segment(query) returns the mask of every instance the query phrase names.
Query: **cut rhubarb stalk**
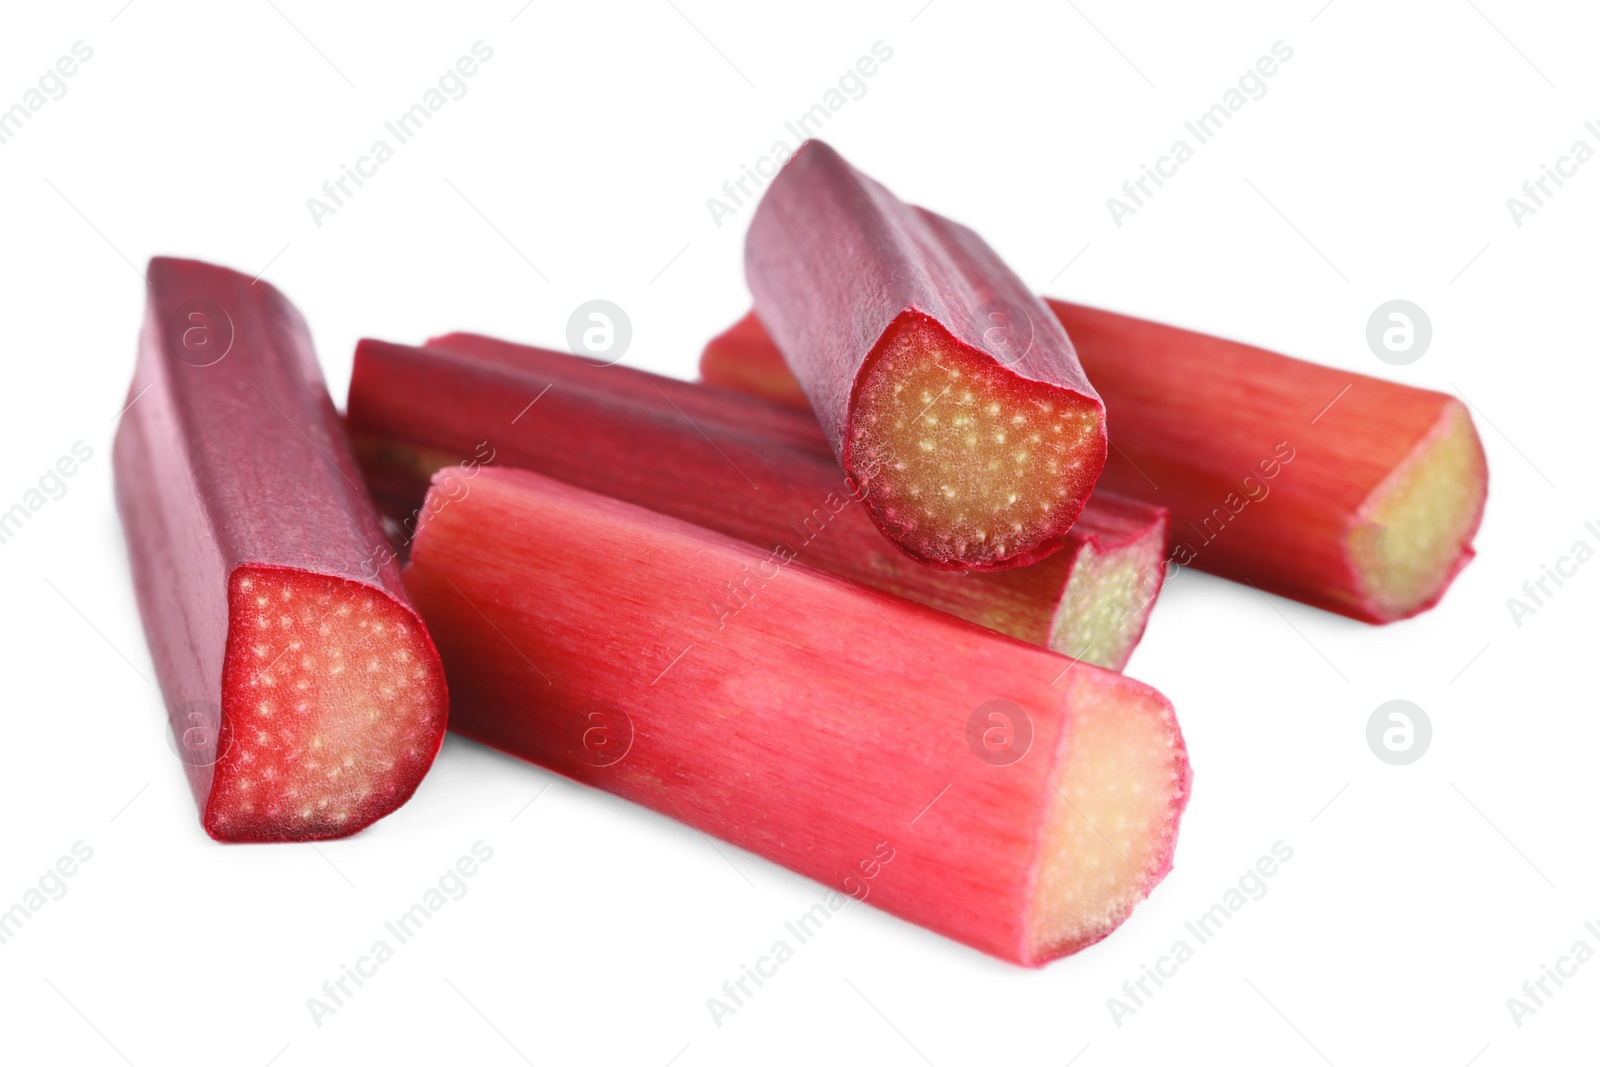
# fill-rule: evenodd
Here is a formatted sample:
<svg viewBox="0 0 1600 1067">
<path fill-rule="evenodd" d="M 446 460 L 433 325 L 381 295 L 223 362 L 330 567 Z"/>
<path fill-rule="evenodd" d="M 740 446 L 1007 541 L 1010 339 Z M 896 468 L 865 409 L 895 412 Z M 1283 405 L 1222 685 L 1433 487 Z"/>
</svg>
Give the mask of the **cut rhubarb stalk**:
<svg viewBox="0 0 1600 1067">
<path fill-rule="evenodd" d="M 471 738 L 667 814 L 913 922 L 1015 963 L 1034 966 L 1106 937 L 1168 871 L 1191 776 L 1179 728 L 1167 700 L 1142 683 L 1032 647 L 691 524 L 523 470 L 488 467 L 476 471 L 470 492 L 445 498 L 453 471 L 441 472 L 415 539 L 405 578 L 439 645 L 451 685 L 453 728 Z M 731 579 L 763 574 L 750 605 L 724 625 L 705 609 Z"/>
<path fill-rule="evenodd" d="M 1142 633 L 1164 566 L 1165 510 L 1097 492 L 1058 553 L 1030 567 L 959 575 L 923 566 L 890 546 L 864 512 L 811 416 L 737 394 L 616 366 L 596 367 L 572 356 L 456 334 L 419 349 L 366 340 L 357 347 L 347 422 L 370 487 L 396 518 L 410 516 L 421 502 L 432 472 L 470 457 L 540 472 L 729 534 L 771 550 L 778 546 L 815 566 L 1099 665 L 1121 669 Z M 751 593 L 746 580 L 735 575 L 712 606 L 718 614 L 736 614 Z M 463 476 L 455 491 L 471 492 L 471 480 Z"/>
<path fill-rule="evenodd" d="M 223 841 L 315 840 L 350 835 L 392 811 L 411 796 L 442 742 L 447 706 L 443 668 L 409 600 L 324 385 L 304 322 L 292 306 L 268 284 L 202 262 L 157 258 L 148 266 L 149 298 L 135 376 L 114 444 L 115 483 L 139 606 L 174 734 L 209 835 Z"/>
<path fill-rule="evenodd" d="M 1071 335 L 1109 410 L 1113 449 L 1099 485 L 1172 509 L 1173 560 L 1368 622 L 1392 622 L 1434 606 L 1473 555 L 1472 540 L 1481 520 L 1488 486 L 1484 453 L 1466 407 L 1448 395 L 1318 365 L 1242 344 L 1122 315 L 1052 300 L 1047 303 Z M 700 363 L 704 380 L 795 405 L 795 385 L 780 353 L 752 313 L 708 345 Z"/>
<path fill-rule="evenodd" d="M 937 567 L 995 569 L 1031 563 L 1060 548 L 1106 461 L 1104 409 L 1059 324 L 975 233 L 935 214 L 904 204 L 819 141 L 803 145 L 770 185 L 752 219 L 746 246 L 746 274 L 762 319 L 793 370 L 843 467 L 861 487 L 871 516 L 889 538 L 916 559 Z"/>
</svg>

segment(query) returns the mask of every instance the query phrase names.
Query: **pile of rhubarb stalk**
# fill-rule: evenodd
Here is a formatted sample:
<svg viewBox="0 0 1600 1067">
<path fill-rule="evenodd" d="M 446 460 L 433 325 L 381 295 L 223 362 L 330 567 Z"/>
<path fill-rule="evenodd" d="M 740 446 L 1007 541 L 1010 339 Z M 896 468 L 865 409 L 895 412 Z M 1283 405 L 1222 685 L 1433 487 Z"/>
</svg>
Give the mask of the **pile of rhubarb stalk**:
<svg viewBox="0 0 1600 1067">
<path fill-rule="evenodd" d="M 1372 624 L 1400 620 L 1435 605 L 1468 559 L 1487 493 L 1484 454 L 1466 409 L 1453 398 L 1114 313 L 1038 298 L 973 230 L 900 200 L 815 140 L 791 156 L 754 213 L 745 250 L 754 310 L 705 347 L 696 384 L 472 334 L 444 334 L 419 347 L 362 340 L 342 420 L 331 403 L 303 319 L 271 286 L 202 262 L 154 259 L 136 372 L 114 446 L 116 485 L 138 599 L 171 724 L 207 833 L 221 842 L 313 841 L 357 833 L 409 799 L 450 730 L 657 810 L 941 934 L 1017 964 L 1037 965 L 1105 938 L 1170 870 L 1192 774 L 1173 708 L 1157 690 L 1122 674 L 1170 569 L 1188 565 Z"/>
</svg>

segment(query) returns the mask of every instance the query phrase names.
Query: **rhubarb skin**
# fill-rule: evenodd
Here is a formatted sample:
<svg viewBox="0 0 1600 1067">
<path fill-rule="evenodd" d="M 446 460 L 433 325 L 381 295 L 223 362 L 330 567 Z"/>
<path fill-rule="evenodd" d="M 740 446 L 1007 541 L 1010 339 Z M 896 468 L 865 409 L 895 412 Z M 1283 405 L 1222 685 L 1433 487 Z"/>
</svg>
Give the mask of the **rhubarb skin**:
<svg viewBox="0 0 1600 1067">
<path fill-rule="evenodd" d="M 113 442 L 114 479 L 138 603 L 174 736 L 209 836 L 231 842 L 316 840 L 352 835 L 410 798 L 442 743 L 447 711 L 444 668 L 409 598 L 325 387 L 305 324 L 291 304 L 267 283 L 206 263 L 158 257 L 149 263 L 147 312 L 129 402 Z"/>
<path fill-rule="evenodd" d="M 1106 937 L 1168 872 L 1191 777 L 1184 742 L 1169 704 L 1154 689 L 1120 675 L 1069 660 L 691 524 L 528 471 L 489 466 L 476 471 L 469 494 L 428 499 L 405 576 L 440 648 L 452 688 L 452 729 L 506 752 L 649 807 L 918 924 L 1009 961 L 1033 967 Z M 1013 702 L 1013 743 L 1027 723 L 1032 742 L 996 759 L 980 758 L 969 737 L 981 708 L 997 700 Z M 721 622 L 706 608 L 730 576 L 757 570 L 768 576 L 737 618 Z M 457 472 L 444 471 L 434 490 L 443 495 Z"/>
<path fill-rule="evenodd" d="M 889 546 L 854 495 L 811 416 L 742 395 L 617 366 L 595 367 L 576 357 L 469 335 L 449 335 L 416 349 L 364 339 L 357 348 L 346 420 L 368 483 L 389 512 L 403 522 L 418 509 L 432 472 L 473 456 L 540 472 L 729 534 L 769 549 L 781 544 L 808 563 L 1044 647 L 1119 670 L 1125 665 L 1143 631 L 1164 571 L 1165 510 L 1097 492 L 1055 556 L 1025 568 L 958 575 L 925 567 Z M 736 575 L 721 598 L 732 611 L 747 593 Z M 463 479 L 456 491 L 471 492 L 470 481 Z"/>
<path fill-rule="evenodd" d="M 923 564 L 950 569 L 997 569 L 1035 562 L 1061 547 L 1106 460 L 1104 406 L 1076 357 L 1072 343 L 1041 302 L 972 230 L 902 202 L 819 141 L 803 144 L 769 185 L 752 219 L 746 242 L 746 274 L 761 320 L 784 355 L 844 469 L 861 486 L 870 515 L 889 539 Z"/>
<path fill-rule="evenodd" d="M 1110 413 L 1113 447 L 1100 487 L 1162 505 L 1172 510 L 1172 560 L 1370 623 L 1389 623 L 1434 607 L 1470 558 L 1487 497 L 1487 465 L 1467 408 L 1448 395 L 1330 368 L 1244 344 L 1089 307 L 1051 300 L 1046 303 L 1069 332 Z M 753 311 L 707 345 L 700 364 L 704 380 L 795 406 L 793 376 Z"/>
</svg>

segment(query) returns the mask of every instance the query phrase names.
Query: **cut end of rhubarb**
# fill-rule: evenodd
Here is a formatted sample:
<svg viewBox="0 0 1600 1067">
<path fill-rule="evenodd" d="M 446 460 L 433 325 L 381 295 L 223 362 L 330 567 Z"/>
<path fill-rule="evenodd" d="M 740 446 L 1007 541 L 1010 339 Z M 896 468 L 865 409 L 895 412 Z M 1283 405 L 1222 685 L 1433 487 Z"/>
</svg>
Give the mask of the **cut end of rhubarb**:
<svg viewBox="0 0 1600 1067">
<path fill-rule="evenodd" d="M 1050 806 L 1028 928 L 1028 957 L 1036 963 L 1079 950 L 1111 933 L 1171 868 L 1180 817 L 1188 798 L 1191 774 L 1184 743 L 1171 706 L 1159 694 L 1132 681 L 1108 687 L 1101 678 L 1094 684 L 1075 684 L 1069 750 L 1064 754 L 1049 800 Z"/>
<path fill-rule="evenodd" d="M 429 638 L 414 613 L 377 589 L 355 581 L 284 568 L 244 565 L 235 569 L 229 581 L 229 619 L 215 775 L 204 815 L 205 830 L 218 841 L 319 840 L 354 833 L 399 807 L 411 796 L 440 747 L 448 713 L 444 676 Z"/>
<path fill-rule="evenodd" d="M 1370 609 L 1382 619 L 1389 620 L 1407 617 L 1432 606 L 1472 554 L 1471 542 L 1481 520 L 1487 488 L 1487 467 L 1481 444 L 1465 406 L 1453 401 L 1444 407 L 1437 426 L 1362 506 L 1363 521 L 1349 534 L 1349 550 Z"/>
<path fill-rule="evenodd" d="M 1165 568 L 1165 523 L 1152 524 L 1146 533 L 1133 541 L 1107 548 L 1092 539 L 1083 546 L 1052 624 L 1048 647 L 1070 657 L 1119 671 L 1123 669 L 1143 634 L 1149 615 L 1148 607 L 1159 591 Z"/>
<path fill-rule="evenodd" d="M 1074 522 L 1102 467 L 1106 446 L 1103 410 L 1097 399 L 1023 377 L 959 341 L 928 316 L 908 312 L 889 326 L 858 382 L 844 463 L 861 488 L 868 508 L 891 539 L 927 564 L 951 568 L 995 569 L 1035 562 L 1059 547 L 1059 538 Z"/>
</svg>

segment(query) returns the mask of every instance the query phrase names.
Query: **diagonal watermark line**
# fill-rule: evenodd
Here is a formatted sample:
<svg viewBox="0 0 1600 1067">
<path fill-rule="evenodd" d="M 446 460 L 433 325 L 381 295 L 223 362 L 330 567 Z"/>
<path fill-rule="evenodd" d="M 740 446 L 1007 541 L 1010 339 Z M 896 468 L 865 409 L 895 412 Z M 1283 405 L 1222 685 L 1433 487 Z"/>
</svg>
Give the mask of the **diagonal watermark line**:
<svg viewBox="0 0 1600 1067">
<path fill-rule="evenodd" d="M 481 1010 L 466 997 L 457 986 L 446 977 L 442 978 L 461 998 L 501 1039 L 525 1063 L 532 1067 L 532 1063 Z"/>
<path fill-rule="evenodd" d="M 1323 805 L 1307 822 L 1313 822 L 1333 804 L 1352 783 L 1347 781 L 1334 795 L 1330 800 Z"/>
<path fill-rule="evenodd" d="M 1053 686 L 1063 678 L 1075 667 L 1082 661 L 1070 658 L 1068 664 L 1049 684 Z"/>
<path fill-rule="evenodd" d="M 953 380 L 936 396 L 925 405 L 914 418 L 914 420 L 920 418 L 933 404 L 938 402 L 953 386 Z"/>
<path fill-rule="evenodd" d="M 61 191 L 46 177 L 44 181 L 90 228 L 110 248 L 142 279 L 146 278 L 145 274 L 92 223 Z"/>
<path fill-rule="evenodd" d="M 933 1067 L 931 1061 L 907 1038 L 905 1034 L 888 1019 L 865 994 L 846 977 L 841 976 L 844 980 L 879 1017 L 926 1063 Z"/>
<path fill-rule="evenodd" d="M 352 89 L 356 89 L 355 85 L 309 37 L 302 31 L 270 0 L 264 0 L 268 5 L 318 54 Z"/>
<path fill-rule="evenodd" d="M 671 661 L 649 685 L 653 686 L 663 678 L 692 648 L 693 644 L 691 644 L 671 660 Z"/>
<path fill-rule="evenodd" d="M 292 1045 L 287 1044 L 265 1064 L 264 1067 L 272 1067 L 272 1064 L 277 1062 Z"/>
<path fill-rule="evenodd" d="M 1247 583 L 1254 589 L 1263 600 L 1308 646 L 1312 648 L 1337 675 L 1348 684 L 1349 680 L 1325 654 L 1277 608 L 1270 598 L 1253 583 L 1246 579 Z"/>
<path fill-rule="evenodd" d="M 113 823 L 138 799 L 151 783 L 147 782 L 107 821 Z"/>
<path fill-rule="evenodd" d="M 46 976 L 42 979 L 101 1039 L 109 1047 L 130 1067 L 134 1067 L 131 1062 L 81 1010 L 57 987 Z"/>
<path fill-rule="evenodd" d="M 1311 425 L 1315 425 L 1317 421 L 1331 409 L 1353 386 L 1353 381 L 1344 387 L 1311 421 Z"/>
<path fill-rule="evenodd" d="M 692 1042 L 690 1043 L 686 1043 L 663 1067 L 671 1067 L 688 1049 L 691 1046 Z"/>
<path fill-rule="evenodd" d="M 534 0 L 527 0 L 510 19 L 509 22 L 515 22 L 534 2 Z"/>
<path fill-rule="evenodd" d="M 1333 1067 L 1331 1061 L 1274 1005 L 1248 978 L 1242 978 L 1258 996 L 1307 1044 L 1329 1067 Z"/>
<path fill-rule="evenodd" d="M 513 425 L 533 406 L 553 386 L 553 382 L 546 385 L 543 390 L 520 411 L 511 421 Z"/>
<path fill-rule="evenodd" d="M 1553 482 L 1532 461 L 1482 410 L 1468 398 L 1455 383 L 1449 382 L 1450 386 L 1473 411 L 1496 431 L 1513 449 L 1553 489 L 1557 488 Z"/>
<path fill-rule="evenodd" d="M 1155 489 L 1159 490 L 1159 488 L 1147 474 L 1119 447 L 1113 442 L 1109 442 L 1111 447 L 1142 477 Z"/>
<path fill-rule="evenodd" d="M 1091 1044 L 1087 1043 L 1063 1066 L 1066 1067 L 1070 1067 L 1087 1051 Z"/>
<path fill-rule="evenodd" d="M 113 418 L 110 422 L 114 424 L 153 386 L 153 382 L 145 385 Z"/>
<path fill-rule="evenodd" d="M 1455 281 L 1487 251 L 1491 244 L 1487 244 L 1475 255 L 1468 262 L 1447 284 L 1453 285 Z"/>
<path fill-rule="evenodd" d="M 114 643 L 109 640 L 69 598 L 47 578 L 42 578 L 45 582 L 109 647 L 147 684 L 153 684 Z"/>
<path fill-rule="evenodd" d="M 1327 0 L 1308 21 L 1308 23 L 1314 23 L 1317 19 L 1335 0 Z"/>
<path fill-rule="evenodd" d="M 1491 1043 L 1486 1043 L 1485 1046 L 1466 1063 L 1463 1067 L 1469 1067 L 1479 1059 L 1488 1049 Z"/>
<path fill-rule="evenodd" d="M 733 63 L 731 59 L 706 36 L 703 31 L 684 14 L 671 0 L 666 0 L 667 3 L 706 43 L 710 47 L 753 89 L 757 89 L 754 83 Z"/>
<path fill-rule="evenodd" d="M 514 822 L 536 801 L 537 801 L 550 786 L 551 783 L 546 783 L 542 788 L 513 815 L 509 822 Z"/>
<path fill-rule="evenodd" d="M 529 258 L 474 204 L 446 177 L 441 176 L 445 182 L 505 243 L 510 248 L 544 281 L 548 284 L 549 280 Z"/>
<path fill-rule="evenodd" d="M 1472 666 L 1483 653 L 1493 642 L 1485 644 L 1457 673 L 1447 684 L 1452 684 L 1462 676 L 1470 666 Z"/>
<path fill-rule="evenodd" d="M 354 890 L 358 888 L 355 885 L 342 870 L 327 855 L 323 850 L 314 843 L 310 843 L 313 850 Z"/>
<path fill-rule="evenodd" d="M 1344 281 L 1349 285 L 1349 280 L 1295 224 L 1291 221 L 1249 179 L 1242 178 L 1272 210 L 1340 277 Z"/>
<path fill-rule="evenodd" d="M 742 469 L 737 466 L 710 437 L 705 434 L 693 420 L 689 418 L 675 402 L 662 391 L 659 386 L 651 385 L 661 397 L 668 402 L 683 419 L 702 436 L 735 471 L 749 483 L 752 489 L 759 491 L 760 487 L 749 478 Z"/>
<path fill-rule="evenodd" d="M 688 249 L 691 244 L 685 244 L 668 262 L 655 276 L 651 278 L 649 284 L 653 285 L 655 281 L 659 279 Z"/>
<path fill-rule="evenodd" d="M 365 489 L 355 483 L 343 469 L 308 436 L 297 425 L 272 399 L 253 382 L 252 386 L 297 433 L 359 494 L 365 495 Z"/>
<path fill-rule="evenodd" d="M 952 788 L 953 782 L 945 787 L 911 820 L 911 824 L 915 824 L 928 810 Z"/>
<path fill-rule="evenodd" d="M 1051 285 L 1074 264 L 1088 249 L 1092 241 L 1083 246 L 1053 278 L 1049 281 Z"/>
<path fill-rule="evenodd" d="M 292 242 L 284 245 L 268 262 L 251 281 L 250 286 L 256 284 L 277 259 L 291 246 Z"/>
<path fill-rule="evenodd" d="M 655 786 L 656 791 L 660 797 L 673 808 L 682 824 L 694 830 L 702 836 L 710 846 L 716 852 L 750 885 L 752 889 L 757 889 L 753 882 L 733 861 L 731 857 L 723 851 L 714 838 L 692 822 L 677 803 L 665 792 L 659 786 Z"/>
<path fill-rule="evenodd" d="M 468 605 L 472 607 L 497 634 L 524 659 L 533 670 L 548 684 L 553 684 L 537 665 L 523 653 L 521 649 L 511 641 L 487 615 L 461 591 L 449 577 L 441 575 L 444 579 Z"/>
<path fill-rule="evenodd" d="M 135 1 L 133 0 L 128 0 L 123 5 L 111 18 L 108 22 L 115 22 L 118 17 Z"/>
<path fill-rule="evenodd" d="M 1452 787 L 1484 820 L 1525 861 L 1552 889 L 1556 888 L 1553 882 L 1492 822 L 1482 810 L 1465 795 L 1455 783 L 1451 782 Z"/>
<path fill-rule="evenodd" d="M 1152 89 L 1157 88 L 1141 69 L 1137 67 L 1119 47 L 1084 14 L 1072 0 L 1067 0 L 1068 5 L 1118 54 Z"/>
<path fill-rule="evenodd" d="M 915 22 L 918 17 L 932 4 L 933 0 L 927 0 L 917 12 L 911 17 L 910 22 Z"/>
<path fill-rule="evenodd" d="M 1466 0 L 1467 3 L 1515 52 L 1553 89 L 1557 89 L 1554 83 L 1545 75 L 1543 71 L 1534 64 L 1531 59 L 1494 24 L 1472 0 Z"/>
</svg>

